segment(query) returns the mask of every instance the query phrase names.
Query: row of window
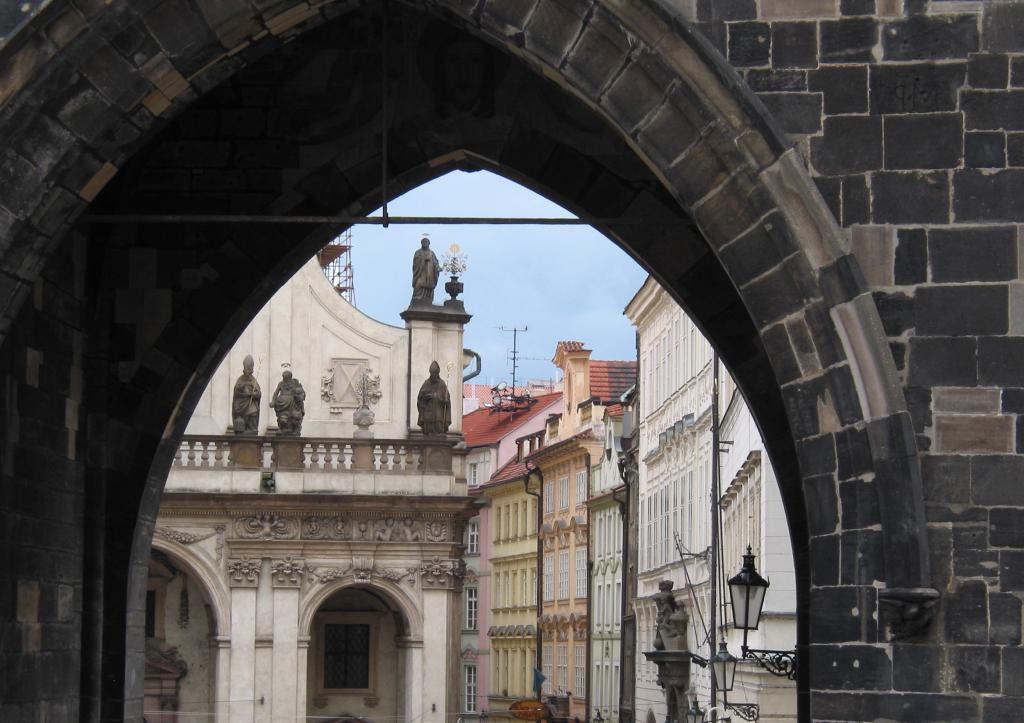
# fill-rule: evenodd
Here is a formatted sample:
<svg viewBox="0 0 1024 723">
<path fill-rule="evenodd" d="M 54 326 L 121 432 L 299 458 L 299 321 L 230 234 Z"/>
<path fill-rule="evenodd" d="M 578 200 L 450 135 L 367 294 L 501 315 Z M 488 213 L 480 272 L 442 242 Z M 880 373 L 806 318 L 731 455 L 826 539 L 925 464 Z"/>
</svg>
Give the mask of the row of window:
<svg viewBox="0 0 1024 723">
<path fill-rule="evenodd" d="M 593 592 L 594 610 L 594 621 L 595 629 L 602 632 L 616 629 L 620 626 L 621 614 L 622 582 L 616 579 L 614 587 L 611 581 L 604 583 L 598 582 Z"/>
<path fill-rule="evenodd" d="M 591 519 L 591 527 L 594 531 L 594 560 L 601 560 L 607 557 L 614 557 L 620 555 L 622 550 L 622 518 L 617 508 L 608 508 L 596 512 Z"/>
<path fill-rule="evenodd" d="M 545 645 L 542 652 L 542 671 L 545 677 L 544 688 L 544 693 L 549 694 L 557 693 L 562 694 L 571 693 L 577 697 L 584 697 L 586 690 L 586 652 L 584 644 L 575 644 L 574 649 L 574 688 L 569 688 L 568 671 L 568 644 L 559 644 L 555 646 Z M 557 669 L 552 671 L 552 653 L 554 647 L 557 651 Z"/>
<path fill-rule="evenodd" d="M 711 358 L 711 346 L 686 315 L 680 309 L 666 325 L 664 331 L 641 352 L 641 366 L 643 378 L 644 408 L 652 411 L 656 409 L 688 380 L 697 375 Z"/>
<path fill-rule="evenodd" d="M 529 697 L 532 692 L 533 680 L 533 669 L 535 662 L 535 652 L 527 646 L 509 648 L 493 648 L 491 654 L 493 661 L 492 692 L 509 697 L 518 698 Z"/>
<path fill-rule="evenodd" d="M 619 662 L 612 662 L 595 662 L 592 671 L 592 699 L 591 703 L 593 711 L 601 710 L 605 721 L 609 721 L 617 719 L 619 703 L 620 675 Z"/>
<path fill-rule="evenodd" d="M 534 605 L 536 601 L 536 572 L 534 567 L 515 570 L 495 570 L 492 574 L 492 598 L 495 608 L 530 606 Z"/>
<path fill-rule="evenodd" d="M 516 539 L 536 534 L 536 502 L 532 500 L 526 501 L 495 505 L 492 514 L 494 536 L 492 537 L 494 542 Z"/>
<path fill-rule="evenodd" d="M 639 529 L 641 537 L 639 550 L 641 571 L 647 571 L 678 560 L 678 552 L 675 548 L 675 533 L 678 533 L 685 552 L 699 552 L 709 544 L 710 492 L 710 458 L 706 448 L 701 450 L 697 463 L 656 488 L 641 493 Z"/>
<path fill-rule="evenodd" d="M 545 514 L 553 514 L 555 510 L 556 496 L 556 486 L 558 510 L 568 510 L 571 503 L 577 506 L 584 506 L 589 498 L 587 484 L 587 473 L 585 469 L 575 472 L 575 498 L 570 501 L 570 488 L 568 475 L 561 477 L 556 481 L 545 482 L 543 493 Z"/>
<path fill-rule="evenodd" d="M 580 598 L 587 596 L 587 554 L 585 549 L 577 549 L 575 563 L 575 580 L 574 597 Z M 558 599 L 563 600 L 569 598 L 569 551 L 563 551 L 558 554 L 557 576 L 558 580 Z M 543 592 L 545 601 L 554 601 L 555 557 L 552 553 L 544 556 L 544 567 Z"/>
</svg>

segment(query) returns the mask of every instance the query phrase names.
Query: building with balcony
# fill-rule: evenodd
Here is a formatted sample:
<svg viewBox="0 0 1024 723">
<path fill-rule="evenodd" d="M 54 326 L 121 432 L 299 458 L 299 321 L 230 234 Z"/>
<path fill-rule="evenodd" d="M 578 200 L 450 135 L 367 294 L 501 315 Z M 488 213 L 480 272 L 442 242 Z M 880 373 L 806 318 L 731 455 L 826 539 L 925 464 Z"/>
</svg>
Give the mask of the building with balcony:
<svg viewBox="0 0 1024 723">
<path fill-rule="evenodd" d="M 677 601 L 689 614 L 688 649 L 704 657 L 711 657 L 704 626 L 710 607 L 709 560 L 711 541 L 711 518 L 713 349 L 682 309 L 654 280 L 649 278 L 624 310 L 637 329 L 640 370 L 637 444 L 637 533 L 628 543 L 636 546 L 637 592 L 631 603 L 636 625 L 634 720 L 664 720 L 666 708 L 655 665 L 646 661 L 642 652 L 653 650 L 656 612 L 652 598 L 661 580 L 672 580 Z M 755 423 L 730 375 L 722 368 L 719 389 L 721 547 L 725 578 L 739 572 L 742 552 L 749 545 L 756 556 L 760 573 L 771 580 L 760 629 L 751 633 L 751 648 L 793 649 L 795 642 L 795 587 L 792 553 L 779 488 Z M 760 720 L 795 720 L 796 694 L 794 682 L 775 677 L 755 665 L 744 663 L 739 666 L 731 702 L 758 704 Z M 693 665 L 689 689 L 709 708 L 709 671 Z M 723 630 L 731 651 L 738 656 L 742 636 L 728 626 Z"/>
<path fill-rule="evenodd" d="M 341 298 L 312 261 L 278 291 L 229 350 L 198 403 L 169 477 L 154 533 L 147 616 L 146 714 L 175 711 L 178 721 L 210 719 L 234 723 L 307 719 L 452 721 L 464 710 L 465 674 L 461 634 L 471 607 L 462 586 L 468 577 L 463 557 L 466 527 L 476 508 L 467 491 L 461 396 L 464 324 L 470 319 L 460 303 L 413 303 L 402 313 L 405 328 L 385 325 L 362 314 Z M 240 434 L 232 397 L 246 357 L 252 357 L 253 375 L 261 390 L 259 422 Z M 285 369 L 305 390 L 282 386 L 304 409 L 300 434 L 285 434 L 269 405 Z M 439 430 L 420 422 L 419 404 L 434 403 Z"/>
</svg>

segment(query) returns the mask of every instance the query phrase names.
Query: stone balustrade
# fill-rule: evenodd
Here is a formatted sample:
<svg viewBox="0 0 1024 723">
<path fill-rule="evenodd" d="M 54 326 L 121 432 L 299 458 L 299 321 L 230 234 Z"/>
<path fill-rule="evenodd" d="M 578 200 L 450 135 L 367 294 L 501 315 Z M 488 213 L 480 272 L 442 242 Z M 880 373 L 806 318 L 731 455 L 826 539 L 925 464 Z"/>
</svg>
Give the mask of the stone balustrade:
<svg viewBox="0 0 1024 723">
<path fill-rule="evenodd" d="M 173 462 L 175 469 L 214 470 L 254 469 L 303 471 L 307 473 L 361 471 L 388 474 L 451 473 L 455 441 L 448 439 L 418 439 L 316 438 L 271 436 L 198 435 L 185 435 Z"/>
</svg>

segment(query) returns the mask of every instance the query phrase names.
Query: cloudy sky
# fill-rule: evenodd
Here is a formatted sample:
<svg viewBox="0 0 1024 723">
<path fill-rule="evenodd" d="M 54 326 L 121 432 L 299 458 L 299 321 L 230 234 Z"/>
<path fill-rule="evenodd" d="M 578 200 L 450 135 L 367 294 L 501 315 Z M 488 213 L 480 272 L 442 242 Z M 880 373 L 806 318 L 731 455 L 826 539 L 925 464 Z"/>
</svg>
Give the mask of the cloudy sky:
<svg viewBox="0 0 1024 723">
<path fill-rule="evenodd" d="M 549 379 L 557 375 L 551 360 L 557 340 L 578 339 L 589 345 L 595 359 L 634 359 L 634 330 L 622 311 L 647 276 L 639 266 L 610 241 L 590 227 L 496 226 L 392 226 L 388 229 L 362 225 L 353 229 L 353 261 L 357 308 L 375 318 L 398 326 L 403 324 L 398 314 L 407 306 L 411 293 L 411 261 L 422 233 L 427 232 L 439 260 L 453 242 L 468 256 L 468 270 L 462 277 L 466 287 L 462 297 L 473 318 L 466 328 L 465 344 L 483 357 L 483 371 L 477 382 L 510 381 L 512 334 L 500 328 L 529 327 L 519 338 L 520 364 L 519 379 Z M 390 215 L 509 216 L 572 216 L 566 210 L 525 188 L 496 175 L 483 171 L 474 173 L 453 172 L 388 203 Z M 443 291 L 444 276 L 438 283 L 435 304 L 448 297 Z"/>
</svg>

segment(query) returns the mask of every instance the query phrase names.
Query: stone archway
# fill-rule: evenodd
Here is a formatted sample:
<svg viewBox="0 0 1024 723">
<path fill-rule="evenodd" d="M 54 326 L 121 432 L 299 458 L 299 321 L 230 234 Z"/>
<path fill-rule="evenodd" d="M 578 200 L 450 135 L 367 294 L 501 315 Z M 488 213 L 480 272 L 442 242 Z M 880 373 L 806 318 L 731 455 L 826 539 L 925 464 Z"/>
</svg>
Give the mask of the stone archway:
<svg viewBox="0 0 1024 723">
<path fill-rule="evenodd" d="M 200 553 L 187 549 L 184 545 L 194 542 L 188 535 L 172 530 L 163 529 L 154 540 L 150 568 L 168 565 L 174 571 L 169 585 L 151 575 L 147 583 L 147 601 L 146 624 L 148 629 L 145 652 L 144 708 L 147 720 L 154 721 L 221 715 L 226 701 L 230 638 L 226 633 L 230 630 L 230 608 L 226 600 L 227 591 L 218 576 Z"/>
<path fill-rule="evenodd" d="M 839 576 L 839 543 L 863 550 L 873 578 L 896 590 L 930 585 L 917 453 L 902 391 L 874 304 L 855 259 L 801 164 L 764 110 L 705 41 L 652 0 L 625 4 L 542 1 L 528 7 L 486 2 L 409 3 L 514 58 L 525 86 L 553 94 L 554 105 L 496 145 L 489 134 L 473 135 L 493 119 L 486 102 L 434 139 L 434 147 L 392 146 L 393 193 L 453 167 L 494 166 L 584 213 L 610 218 L 601 230 L 630 251 L 688 309 L 720 350 L 760 422 L 782 485 L 798 560 L 801 660 L 807 670 L 810 643 L 827 659 L 831 640 L 815 640 L 810 629 L 817 595 L 868 594 Z M 364 149 L 353 167 L 309 174 L 310 184 L 241 194 L 236 174 L 210 173 L 218 157 L 208 145 L 181 146 L 208 182 L 222 186 L 185 194 L 166 188 L 157 207 L 140 204 L 134 183 L 160 159 L 154 134 L 169 118 L 202 126 L 197 97 L 215 98 L 219 83 L 282 57 L 311 33 L 342 28 L 345 13 L 285 2 L 272 17 L 256 16 L 245 4 L 220 17 L 155 8 L 138 17 L 126 2 L 114 2 L 81 23 L 67 3 L 53 2 L 8 47 L 2 129 L 15 148 L 45 147 L 43 166 L 25 170 L 21 186 L 4 196 L 7 249 L 0 263 L 6 274 L 0 329 L 7 348 L 23 350 L 33 366 L 32 314 L 66 314 L 81 326 L 65 346 L 70 372 L 85 376 L 82 347 L 90 349 L 88 444 L 104 450 L 119 442 L 120 456 L 75 463 L 98 489 L 112 489 L 87 501 L 104 525 L 90 539 L 84 565 L 103 568 L 88 597 L 105 601 L 84 623 L 101 631 L 83 654 L 85 698 L 98 716 L 136 716 L 138 694 L 111 665 L 115 651 L 137 649 L 137 631 L 124 632 L 123 620 L 140 602 L 137 581 L 128 584 L 130 566 L 148 551 L 162 481 L 189 412 L 224 350 L 271 291 L 313 251 L 317 240 L 290 232 L 249 229 L 243 235 L 196 226 L 186 231 L 69 228 L 88 205 L 110 212 L 202 210 L 198 198 L 217 196 L 233 210 L 368 212 L 380 195 L 372 140 L 341 136 L 351 147 Z M 882 530 L 842 527 L 839 518 L 838 464 L 874 474 Z M 293 162 L 287 142 L 259 144 L 259 153 L 279 155 L 277 171 Z M 573 145 L 573 132 L 601 140 L 584 151 Z M 50 287 L 73 301 L 51 312 Z M 117 25 L 134 29 L 111 43 L 105 31 Z M 144 60 L 137 68 L 123 58 L 125 51 Z M 38 288 L 36 304 L 25 304 L 31 287 Z M 317 196 L 326 187 L 343 195 Z"/>
<path fill-rule="evenodd" d="M 300 640 L 305 642 L 298 660 L 300 680 L 305 680 L 305 685 L 300 691 L 300 710 L 305 710 L 307 716 L 324 717 L 337 716 L 339 720 L 373 718 L 413 720 L 423 716 L 422 686 L 414 682 L 428 663 L 423 656 L 422 616 L 405 591 L 396 585 L 379 581 L 368 585 L 349 581 L 324 586 L 304 600 L 300 609 L 299 628 Z M 331 682 L 332 667 L 329 662 L 332 627 L 335 638 L 344 638 L 346 633 L 355 632 L 366 649 L 365 674 L 357 671 L 356 676 L 366 675 L 354 683 Z"/>
</svg>

